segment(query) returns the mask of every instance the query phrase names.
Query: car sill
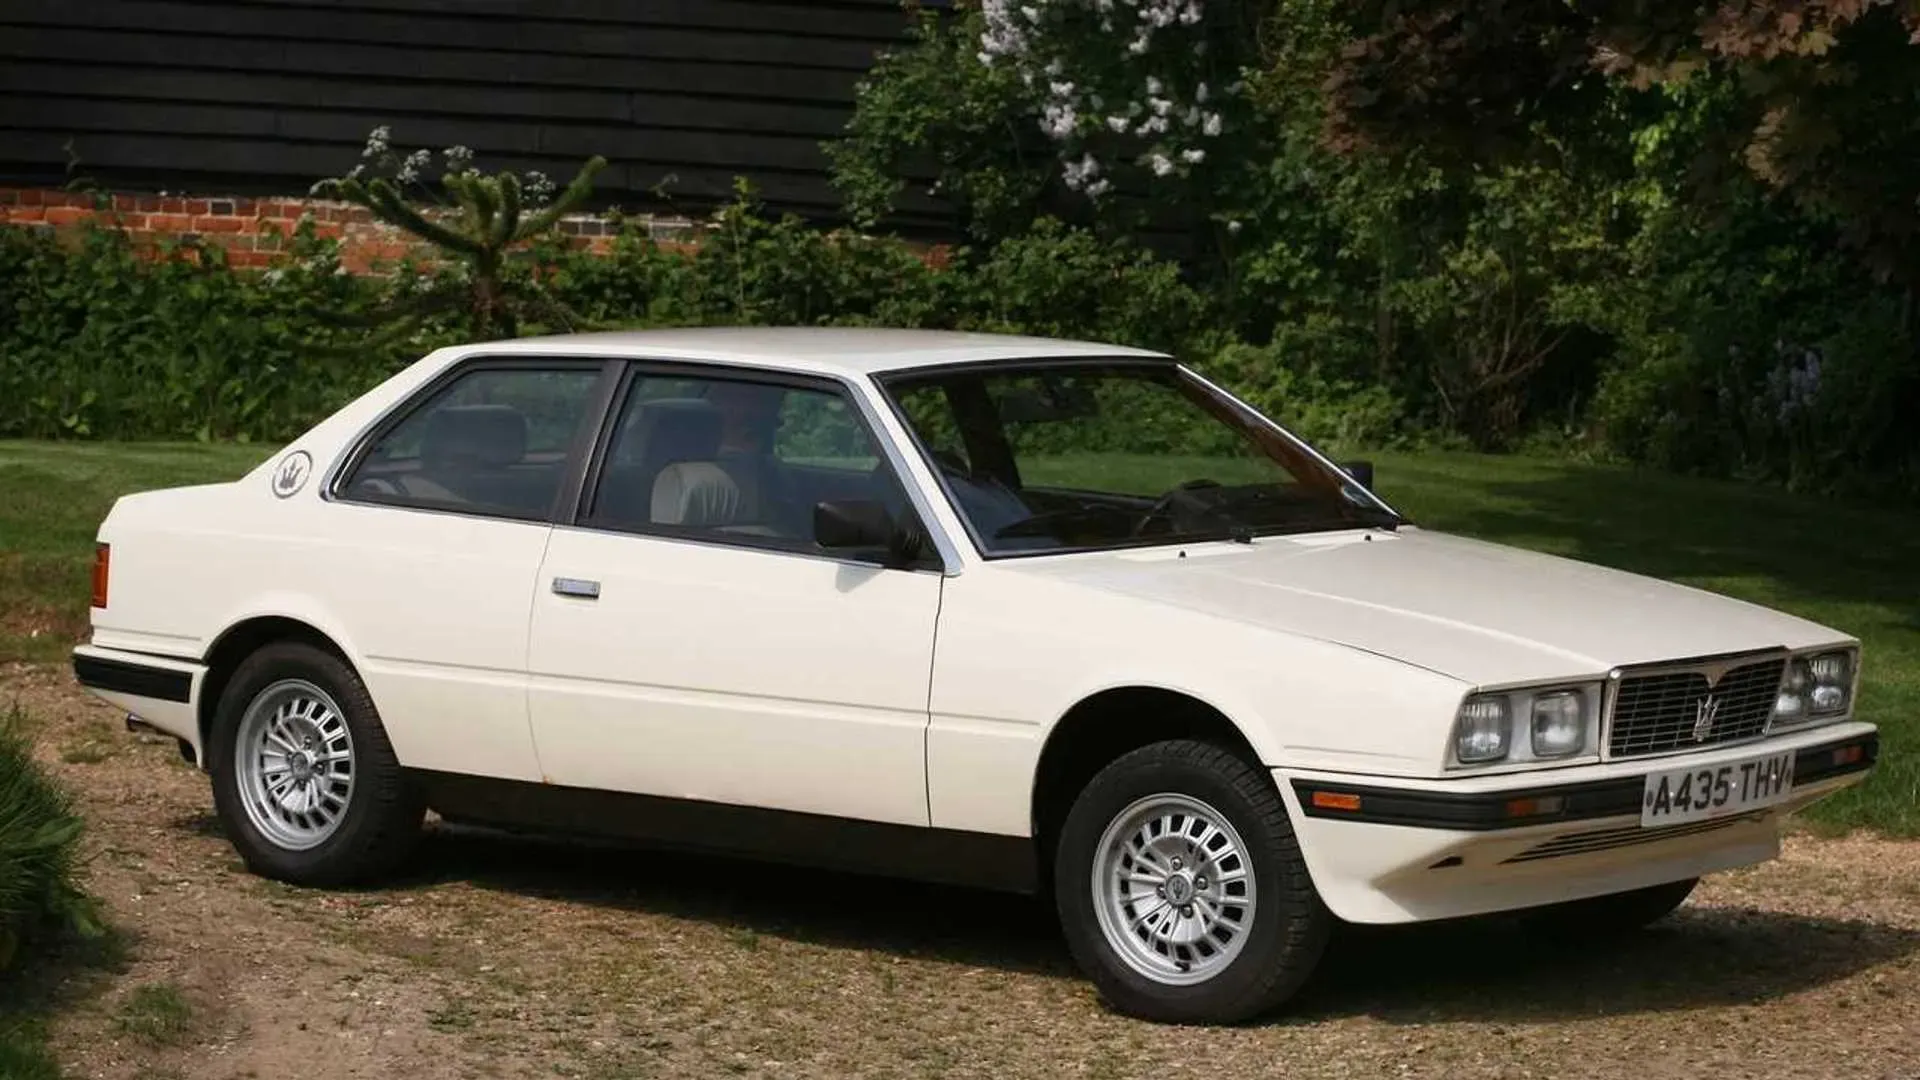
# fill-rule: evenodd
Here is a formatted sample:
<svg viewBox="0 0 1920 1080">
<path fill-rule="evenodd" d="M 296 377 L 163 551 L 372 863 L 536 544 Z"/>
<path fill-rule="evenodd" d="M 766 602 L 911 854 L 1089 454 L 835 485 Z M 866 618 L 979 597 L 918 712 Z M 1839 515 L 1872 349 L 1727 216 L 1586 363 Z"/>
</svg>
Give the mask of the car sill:
<svg viewBox="0 0 1920 1080">
<path fill-rule="evenodd" d="M 1030 894 L 1038 887 L 1035 849 L 1031 838 L 868 821 L 799 812 L 500 779 L 437 771 L 411 770 L 431 806 L 447 820 L 459 823 L 626 841 L 822 868 Z"/>
</svg>

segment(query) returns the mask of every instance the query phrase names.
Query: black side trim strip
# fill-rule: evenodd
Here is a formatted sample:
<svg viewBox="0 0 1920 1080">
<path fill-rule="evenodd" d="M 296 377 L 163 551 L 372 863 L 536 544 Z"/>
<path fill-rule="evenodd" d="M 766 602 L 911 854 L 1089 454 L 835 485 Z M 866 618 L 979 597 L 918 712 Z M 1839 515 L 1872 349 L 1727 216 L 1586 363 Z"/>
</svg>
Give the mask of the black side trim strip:
<svg viewBox="0 0 1920 1080">
<path fill-rule="evenodd" d="M 573 835 L 639 841 L 655 845 L 848 871 L 1024 893 L 1034 893 L 1039 878 L 1035 845 L 1030 838 L 874 822 L 823 815 L 411 769 L 435 810 L 450 821 Z"/>
<path fill-rule="evenodd" d="M 77 681 L 84 687 L 180 703 L 190 702 L 192 677 L 190 673 L 124 661 L 74 654 L 73 669 Z"/>
<path fill-rule="evenodd" d="M 1323 780 L 1294 779 L 1293 786 L 1305 816 L 1367 823 L 1471 831 L 1484 831 L 1540 824 L 1632 815 L 1640 813 L 1645 774 L 1626 777 L 1585 783 L 1483 792 L 1432 791 L 1349 784 Z M 1870 734 L 1801 749 L 1795 753 L 1795 787 L 1871 768 L 1877 756 L 1878 734 Z M 1554 809 L 1522 816 L 1508 816 L 1505 809 L 1510 802 L 1533 799 L 1559 799 Z M 1313 795 L 1318 792 L 1360 797 L 1359 810 L 1343 810 L 1314 806 Z M 1863 749 L 1858 759 L 1838 765 L 1836 752 L 1858 746 Z"/>
<path fill-rule="evenodd" d="M 1879 741 L 1877 732 L 1834 743 L 1803 749 L 1797 753 L 1795 764 L 1795 787 L 1869 769 L 1876 763 Z M 1857 759 L 1840 763 L 1841 752 L 1855 748 L 1862 750 Z"/>
</svg>

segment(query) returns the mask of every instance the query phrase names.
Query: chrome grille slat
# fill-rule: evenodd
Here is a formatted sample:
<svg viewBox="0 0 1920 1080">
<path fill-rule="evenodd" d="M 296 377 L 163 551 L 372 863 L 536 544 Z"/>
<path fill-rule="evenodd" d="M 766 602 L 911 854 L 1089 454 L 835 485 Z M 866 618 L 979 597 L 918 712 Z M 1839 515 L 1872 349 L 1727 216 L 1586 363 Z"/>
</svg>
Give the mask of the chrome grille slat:
<svg viewBox="0 0 1920 1080">
<path fill-rule="evenodd" d="M 1784 656 L 1772 655 L 1765 658 L 1719 665 L 1700 664 L 1697 670 L 1669 670 L 1625 675 L 1613 692 L 1609 713 L 1607 745 L 1610 756 L 1618 758 L 1671 752 L 1754 738 L 1765 733 L 1786 663 Z M 1695 735 L 1703 704 L 1711 695 L 1717 711 L 1702 738 Z M 1725 669 L 1716 683 L 1710 679 L 1710 671 Z"/>
</svg>

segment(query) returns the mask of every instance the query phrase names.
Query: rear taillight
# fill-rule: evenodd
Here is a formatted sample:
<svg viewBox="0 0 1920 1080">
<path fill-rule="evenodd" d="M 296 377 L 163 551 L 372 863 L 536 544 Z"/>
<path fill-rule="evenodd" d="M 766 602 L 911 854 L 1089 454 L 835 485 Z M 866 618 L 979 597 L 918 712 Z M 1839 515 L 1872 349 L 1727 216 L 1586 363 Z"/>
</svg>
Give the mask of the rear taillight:
<svg viewBox="0 0 1920 1080">
<path fill-rule="evenodd" d="M 108 601 L 108 591 L 110 552 L 110 545 L 97 542 L 92 573 L 92 608 L 106 608 Z"/>
</svg>

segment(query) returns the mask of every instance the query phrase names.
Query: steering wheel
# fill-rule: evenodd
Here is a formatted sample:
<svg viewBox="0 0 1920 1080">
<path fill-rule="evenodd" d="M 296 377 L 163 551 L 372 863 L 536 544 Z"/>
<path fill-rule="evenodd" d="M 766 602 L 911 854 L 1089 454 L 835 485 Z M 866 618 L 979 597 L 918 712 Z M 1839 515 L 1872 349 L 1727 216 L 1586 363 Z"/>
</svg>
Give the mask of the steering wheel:
<svg viewBox="0 0 1920 1080">
<path fill-rule="evenodd" d="M 1150 524 L 1167 513 L 1184 493 L 1195 490 L 1218 487 L 1218 482 L 1208 478 L 1197 478 L 1182 482 L 1166 492 L 1155 501 L 1133 525 L 1128 535 L 1134 538 L 1142 535 Z"/>
</svg>

